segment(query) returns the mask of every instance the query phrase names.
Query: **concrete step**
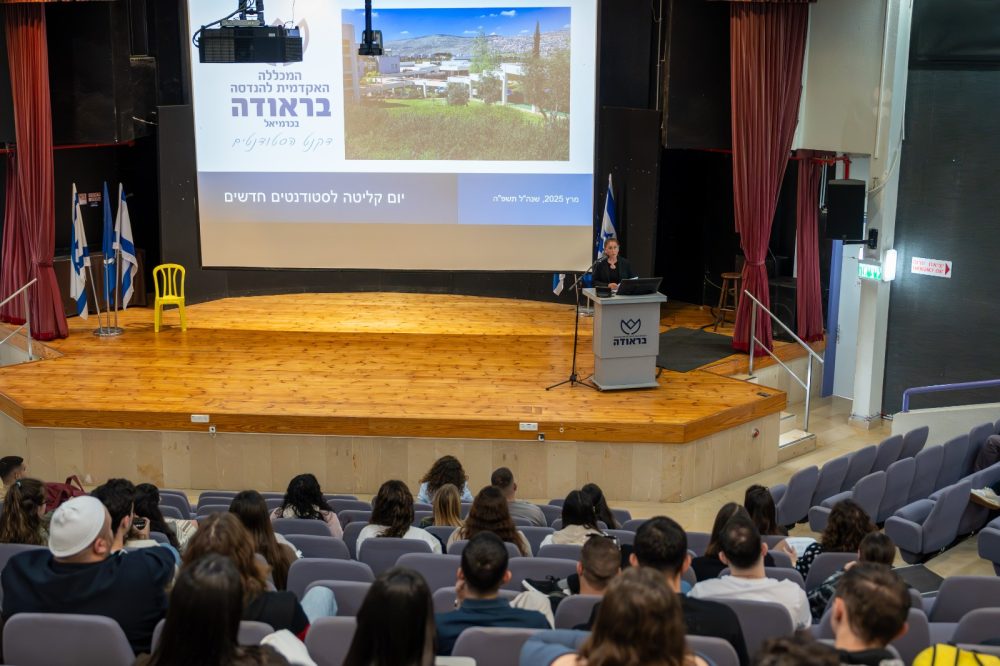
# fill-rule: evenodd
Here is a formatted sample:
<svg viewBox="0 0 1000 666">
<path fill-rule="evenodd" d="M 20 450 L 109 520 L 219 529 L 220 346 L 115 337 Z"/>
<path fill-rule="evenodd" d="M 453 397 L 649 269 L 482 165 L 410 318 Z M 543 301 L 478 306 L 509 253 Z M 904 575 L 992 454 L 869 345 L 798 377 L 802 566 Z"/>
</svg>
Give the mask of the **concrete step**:
<svg viewBox="0 0 1000 666">
<path fill-rule="evenodd" d="M 814 434 L 798 429 L 793 429 L 783 433 L 779 437 L 779 442 L 778 461 L 782 462 L 815 450 L 817 442 L 817 438 Z"/>
<path fill-rule="evenodd" d="M 791 431 L 796 428 L 798 421 L 798 415 L 785 411 L 781 411 L 779 418 L 779 433 L 784 434 Z"/>
</svg>

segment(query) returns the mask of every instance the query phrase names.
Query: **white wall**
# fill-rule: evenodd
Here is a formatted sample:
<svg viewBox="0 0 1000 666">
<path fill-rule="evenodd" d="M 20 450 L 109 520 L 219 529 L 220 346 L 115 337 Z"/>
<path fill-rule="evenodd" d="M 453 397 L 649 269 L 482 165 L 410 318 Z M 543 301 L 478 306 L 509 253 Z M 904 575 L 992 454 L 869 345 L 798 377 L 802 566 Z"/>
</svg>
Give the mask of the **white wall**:
<svg viewBox="0 0 1000 666">
<path fill-rule="evenodd" d="M 1000 418 L 1000 403 L 991 403 L 962 406 L 913 410 L 905 413 L 901 412 L 894 415 L 892 425 L 892 434 L 902 434 L 926 424 L 930 428 L 928 445 L 941 444 L 953 437 L 968 433 L 972 428 L 984 423 L 993 422 Z"/>
</svg>

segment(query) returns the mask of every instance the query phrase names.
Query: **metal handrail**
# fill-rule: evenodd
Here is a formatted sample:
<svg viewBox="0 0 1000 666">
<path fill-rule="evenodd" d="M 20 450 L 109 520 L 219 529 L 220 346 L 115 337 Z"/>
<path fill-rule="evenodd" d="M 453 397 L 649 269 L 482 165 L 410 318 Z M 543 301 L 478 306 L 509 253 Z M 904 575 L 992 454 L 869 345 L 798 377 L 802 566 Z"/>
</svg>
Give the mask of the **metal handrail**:
<svg viewBox="0 0 1000 666">
<path fill-rule="evenodd" d="M 813 370 L 813 359 L 817 360 L 822 365 L 825 360 L 818 354 L 804 341 L 793 332 L 771 311 L 748 291 L 744 289 L 744 295 L 752 301 L 749 353 L 749 377 L 754 378 L 755 354 L 755 345 L 757 344 L 801 386 L 805 389 L 805 409 L 803 417 L 803 430 L 808 431 L 811 399 L 811 389 Z M 806 350 L 808 354 L 808 362 L 806 380 L 804 381 L 756 337 L 756 325 L 758 308 L 763 310 L 789 334 L 799 346 Z"/>
<path fill-rule="evenodd" d="M 938 392 L 960 390 L 990 388 L 1000 387 L 1000 379 L 976 381 L 914 387 L 907 389 L 903 392 L 902 405 L 901 411 L 905 413 L 909 411 L 909 402 L 912 395 L 924 394 Z"/>
<path fill-rule="evenodd" d="M 27 351 L 29 360 L 34 360 L 33 349 L 33 343 L 31 333 L 31 324 L 27 290 L 37 282 L 37 278 L 30 281 L 1 301 L 0 302 L 0 309 L 21 294 L 25 321 L 22 325 L 18 327 L 11 332 L 2 340 L 0 340 L 0 347 L 14 336 L 24 330 L 27 343 Z"/>
</svg>

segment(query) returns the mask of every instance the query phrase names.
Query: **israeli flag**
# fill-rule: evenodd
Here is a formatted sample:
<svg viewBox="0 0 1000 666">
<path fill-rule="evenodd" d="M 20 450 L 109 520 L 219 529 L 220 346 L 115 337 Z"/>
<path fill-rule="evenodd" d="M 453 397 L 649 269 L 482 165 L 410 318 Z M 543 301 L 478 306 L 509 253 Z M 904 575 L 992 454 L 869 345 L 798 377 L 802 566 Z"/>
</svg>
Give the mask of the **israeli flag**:
<svg viewBox="0 0 1000 666">
<path fill-rule="evenodd" d="M 104 182 L 102 196 L 103 204 L 103 229 L 102 248 L 104 269 L 103 292 L 106 307 L 109 311 L 113 306 L 114 289 L 117 278 L 114 249 L 115 245 L 113 233 L 112 218 L 107 183 Z"/>
<path fill-rule="evenodd" d="M 82 217 L 82 210 L 75 182 L 72 189 L 73 204 L 72 209 L 70 297 L 75 301 L 77 315 L 86 320 L 89 316 L 86 292 L 87 269 L 90 265 L 89 254 Z"/>
<path fill-rule="evenodd" d="M 115 249 L 120 250 L 122 265 L 121 287 L 122 297 L 122 309 L 126 309 L 133 295 L 135 277 L 138 272 L 138 263 L 126 200 L 123 186 L 120 182 L 119 189 L 119 202 L 115 227 L 115 234 L 116 238 Z"/>
<path fill-rule="evenodd" d="M 553 276 L 553 294 L 560 295 L 564 289 L 566 273 L 554 273 Z"/>
<path fill-rule="evenodd" d="M 607 240 L 613 238 L 617 238 L 616 227 L 616 208 L 613 191 L 612 175 L 609 173 L 607 194 L 601 229 L 596 244 L 596 253 L 598 257 L 604 254 L 604 247 Z"/>
</svg>

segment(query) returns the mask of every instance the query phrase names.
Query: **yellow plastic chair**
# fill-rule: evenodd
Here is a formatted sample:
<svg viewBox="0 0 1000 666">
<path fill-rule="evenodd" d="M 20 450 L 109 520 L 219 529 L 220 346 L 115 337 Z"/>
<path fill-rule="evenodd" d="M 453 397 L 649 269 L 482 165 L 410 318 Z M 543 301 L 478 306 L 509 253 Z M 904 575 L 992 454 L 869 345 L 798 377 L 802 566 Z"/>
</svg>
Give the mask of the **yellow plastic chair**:
<svg viewBox="0 0 1000 666">
<path fill-rule="evenodd" d="M 154 319 L 154 331 L 159 332 L 162 319 L 162 308 L 166 305 L 177 305 L 179 310 L 181 330 L 186 331 L 185 301 L 184 286 L 186 272 L 184 267 L 178 264 L 163 264 L 154 268 L 153 275 L 155 286 Z"/>
</svg>

